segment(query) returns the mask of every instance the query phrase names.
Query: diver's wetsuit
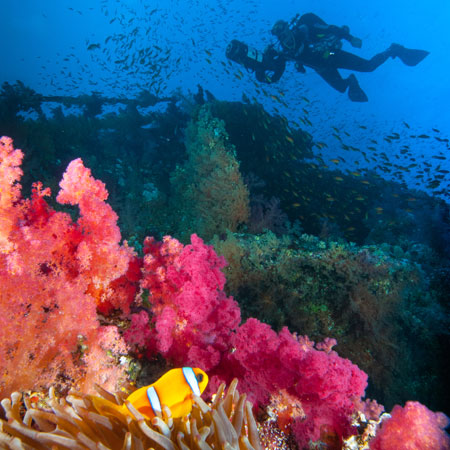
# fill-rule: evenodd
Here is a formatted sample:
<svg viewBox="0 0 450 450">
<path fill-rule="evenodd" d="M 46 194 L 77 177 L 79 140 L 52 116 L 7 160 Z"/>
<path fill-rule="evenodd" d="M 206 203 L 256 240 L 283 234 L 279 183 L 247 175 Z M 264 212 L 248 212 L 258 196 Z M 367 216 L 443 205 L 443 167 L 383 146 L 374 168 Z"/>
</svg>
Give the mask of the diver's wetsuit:
<svg viewBox="0 0 450 450">
<path fill-rule="evenodd" d="M 367 60 L 351 53 L 340 49 L 341 44 L 340 40 L 345 39 L 350 41 L 352 37 L 349 33 L 348 29 L 326 24 L 323 20 L 313 13 L 309 13 L 300 17 L 296 25 L 292 30 L 295 37 L 294 48 L 281 44 L 284 55 L 295 60 L 298 65 L 306 66 L 315 70 L 327 83 L 340 92 L 345 92 L 353 78 L 343 79 L 337 69 L 345 69 L 363 72 L 372 72 L 387 60 L 392 55 L 388 50 L 380 53 Z M 304 45 L 303 50 L 298 54 L 298 47 Z M 306 24 L 307 29 L 305 33 L 305 26 Z"/>
<path fill-rule="evenodd" d="M 334 53 L 328 56 L 326 66 L 320 65 L 315 55 L 309 59 L 307 55 L 300 61 L 304 65 L 313 68 L 327 83 L 340 92 L 345 92 L 350 83 L 353 79 L 351 76 L 345 80 L 336 69 L 344 69 L 353 70 L 361 72 L 372 72 L 387 60 L 390 56 L 387 51 L 377 54 L 369 60 L 359 57 L 351 53 L 341 50 L 335 50 Z"/>
<path fill-rule="evenodd" d="M 357 102 L 364 102 L 368 100 L 366 94 L 362 91 L 354 74 L 344 79 L 339 72 L 339 68 L 361 72 L 369 72 L 373 71 L 391 57 L 398 57 L 405 65 L 414 66 L 421 62 L 429 53 L 425 50 L 409 49 L 394 43 L 386 50 L 369 59 L 364 59 L 342 49 L 342 39 L 348 40 L 353 47 L 361 48 L 362 43 L 360 39 L 351 35 L 347 26 L 340 27 L 326 24 L 322 19 L 312 13 L 308 13 L 298 18 L 294 18 L 290 24 L 282 20 L 276 21 L 271 33 L 278 38 L 280 48 L 276 49 L 274 45 L 270 45 L 262 52 L 252 48 L 246 44 L 235 39 L 231 41 L 227 47 L 226 54 L 227 58 L 244 66 L 250 71 L 254 71 L 258 81 L 266 83 L 273 83 L 278 81 L 284 73 L 287 61 L 294 61 L 299 72 L 305 72 L 304 66 L 314 69 L 327 83 L 340 92 L 345 92 L 347 88 L 350 100 Z"/>
</svg>

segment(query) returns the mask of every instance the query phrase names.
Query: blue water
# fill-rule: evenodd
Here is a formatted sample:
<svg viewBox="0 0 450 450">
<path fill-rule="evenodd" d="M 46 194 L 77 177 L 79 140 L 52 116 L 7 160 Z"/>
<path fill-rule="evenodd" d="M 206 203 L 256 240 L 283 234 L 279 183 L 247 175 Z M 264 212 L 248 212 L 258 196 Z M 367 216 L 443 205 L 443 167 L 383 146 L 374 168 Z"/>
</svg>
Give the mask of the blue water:
<svg viewBox="0 0 450 450">
<path fill-rule="evenodd" d="M 43 1 L 25 0 L 20 2 L 3 1 L 0 80 L 12 82 L 18 79 L 39 93 L 51 95 L 78 95 L 97 91 L 104 95 L 133 97 L 143 88 L 164 96 L 178 89 L 183 93 L 195 92 L 198 83 L 222 100 L 241 100 L 243 94 L 254 97 L 270 111 L 275 107 L 290 120 L 296 122 L 306 108 L 311 125 L 305 127 L 315 139 L 330 144 L 324 155 L 329 157 L 337 153 L 337 143 L 331 136 L 334 126 L 348 133 L 346 145 L 368 145 L 370 137 L 381 141 L 378 149 L 390 155 L 396 150 L 381 137 L 397 131 L 402 137 L 402 144 L 409 145 L 417 159 L 418 167 L 426 160 L 448 171 L 450 164 L 447 160 L 431 160 L 432 154 L 448 155 L 448 146 L 432 137 L 448 138 L 450 134 L 450 86 L 447 81 L 450 73 L 448 22 L 450 18 L 450 3 L 444 0 L 416 1 L 408 0 L 366 2 L 354 1 L 282 1 L 194 0 L 73 2 L 57 0 Z M 290 20 L 296 13 L 314 12 L 328 23 L 349 26 L 351 33 L 364 41 L 362 49 L 354 49 L 346 42 L 343 48 L 367 58 L 385 49 L 393 42 L 430 51 L 430 55 L 416 67 L 407 67 L 398 60 L 389 60 L 373 73 L 357 73 L 358 79 L 370 102 L 362 104 L 350 102 L 347 96 L 335 91 L 310 69 L 304 74 L 297 73 L 291 62 L 279 83 L 263 87 L 268 95 L 258 94 L 254 74 L 248 73 L 236 64 L 230 65 L 224 56 L 227 43 L 235 38 L 261 49 L 274 40 L 269 31 L 277 19 Z M 404 175 L 411 187 L 422 188 L 425 183 L 414 178 L 417 168 Z M 347 154 L 348 166 L 369 166 L 357 155 Z M 280 104 L 269 96 L 280 96 L 280 90 L 286 105 Z M 416 139 L 409 135 L 430 134 L 430 139 Z M 235 75 L 240 70 L 244 73 L 242 78 Z M 406 165 L 412 162 L 408 160 L 397 162 Z M 440 189 L 449 183 L 445 179 Z"/>
</svg>

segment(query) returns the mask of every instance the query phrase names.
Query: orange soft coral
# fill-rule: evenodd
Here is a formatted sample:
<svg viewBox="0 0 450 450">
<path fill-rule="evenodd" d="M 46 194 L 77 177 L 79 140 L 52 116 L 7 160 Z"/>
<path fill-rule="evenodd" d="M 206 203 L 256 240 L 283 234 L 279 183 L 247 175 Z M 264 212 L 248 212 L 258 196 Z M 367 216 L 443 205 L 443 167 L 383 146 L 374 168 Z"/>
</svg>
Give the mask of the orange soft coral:
<svg viewBox="0 0 450 450">
<path fill-rule="evenodd" d="M 14 205 L 20 197 L 20 193 L 21 185 L 18 183 L 23 173 L 20 167 L 23 157 L 22 151 L 13 147 L 12 139 L 4 136 L 0 140 L 0 253 L 7 253 L 13 249 L 13 244 L 9 239 L 9 235 L 17 218 L 18 211 L 14 208 Z"/>
<path fill-rule="evenodd" d="M 13 390 L 45 387 L 55 383 L 63 385 L 72 384 L 84 385 L 87 390 L 95 381 L 114 389 L 114 384 L 121 372 L 104 350 L 112 348 L 125 348 L 121 337 L 112 330 L 100 326 L 96 313 L 97 303 L 112 297 L 120 304 L 123 291 L 114 291 L 112 283 L 126 272 L 132 253 L 130 249 L 119 244 L 120 233 L 116 223 L 117 217 L 105 200 L 107 193 L 102 183 L 95 180 L 79 159 L 70 164 L 63 180 L 59 201 L 79 205 L 81 217 L 74 224 L 69 214 L 54 211 L 44 199 L 51 193 L 39 183 L 34 184 L 32 199 L 22 199 L 18 182 L 22 173 L 20 169 L 22 153 L 13 149 L 10 138 L 2 138 L 0 142 L 0 206 L 1 210 L 0 289 L 0 395 L 9 395 Z M 130 300 L 122 298 L 124 303 Z"/>
</svg>

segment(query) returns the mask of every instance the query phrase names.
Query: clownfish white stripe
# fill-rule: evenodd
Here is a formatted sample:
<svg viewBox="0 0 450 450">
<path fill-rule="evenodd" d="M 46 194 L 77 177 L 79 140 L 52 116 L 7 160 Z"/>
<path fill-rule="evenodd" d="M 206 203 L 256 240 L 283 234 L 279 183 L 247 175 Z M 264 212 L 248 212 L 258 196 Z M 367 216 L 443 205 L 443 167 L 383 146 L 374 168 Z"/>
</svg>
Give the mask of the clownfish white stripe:
<svg viewBox="0 0 450 450">
<path fill-rule="evenodd" d="M 147 395 L 150 405 L 152 408 L 155 415 L 159 415 L 162 414 L 162 409 L 159 397 L 156 390 L 153 386 L 149 386 L 147 390 Z"/>
<path fill-rule="evenodd" d="M 195 396 L 201 396 L 201 393 L 200 389 L 196 375 L 194 371 L 191 367 L 182 367 L 182 372 L 187 383 L 191 389 Z"/>
</svg>

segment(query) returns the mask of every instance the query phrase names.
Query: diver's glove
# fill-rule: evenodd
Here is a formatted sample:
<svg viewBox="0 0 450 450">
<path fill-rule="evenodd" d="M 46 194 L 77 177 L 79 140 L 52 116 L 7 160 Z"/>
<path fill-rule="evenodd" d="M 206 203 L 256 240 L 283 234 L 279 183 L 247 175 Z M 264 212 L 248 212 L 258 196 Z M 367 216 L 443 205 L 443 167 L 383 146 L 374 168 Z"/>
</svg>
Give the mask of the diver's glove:
<svg viewBox="0 0 450 450">
<path fill-rule="evenodd" d="M 357 48 L 361 48 L 362 46 L 362 40 L 359 38 L 352 36 L 351 36 L 349 41 L 352 46 L 353 47 Z"/>
<path fill-rule="evenodd" d="M 346 25 L 345 25 L 340 28 L 342 38 L 346 39 L 353 46 L 351 47 L 360 48 L 362 47 L 362 41 L 361 39 L 351 35 L 350 32 L 350 28 Z"/>
</svg>

